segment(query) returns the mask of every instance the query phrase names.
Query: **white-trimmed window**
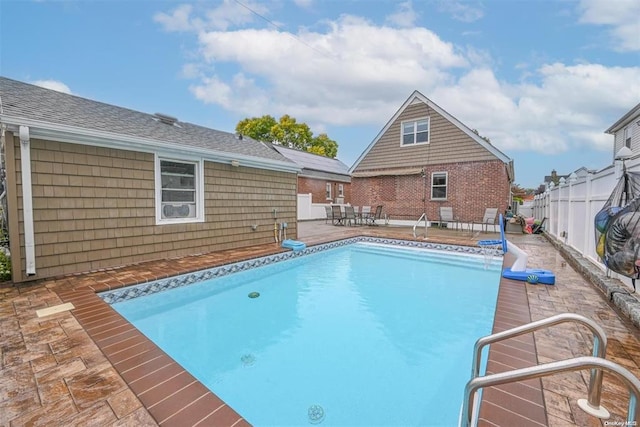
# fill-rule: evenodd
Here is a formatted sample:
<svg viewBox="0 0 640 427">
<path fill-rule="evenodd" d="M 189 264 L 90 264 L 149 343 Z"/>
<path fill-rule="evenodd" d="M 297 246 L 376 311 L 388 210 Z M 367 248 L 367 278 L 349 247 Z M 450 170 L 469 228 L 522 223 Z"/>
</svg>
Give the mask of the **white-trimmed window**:
<svg viewBox="0 0 640 427">
<path fill-rule="evenodd" d="M 431 176 L 431 200 L 443 200 L 447 199 L 448 172 L 434 172 Z"/>
<path fill-rule="evenodd" d="M 342 184 L 338 184 L 338 197 L 344 197 L 344 185 Z"/>
<path fill-rule="evenodd" d="M 631 148 L 631 128 L 632 127 L 628 126 L 624 128 L 623 132 L 623 136 L 624 146 L 628 147 L 626 148 Z"/>
<path fill-rule="evenodd" d="M 156 155 L 155 179 L 156 183 L 156 223 L 161 224 L 195 222 L 204 222 L 204 199 L 203 184 L 204 180 L 203 161 L 171 158 Z"/>
<path fill-rule="evenodd" d="M 326 194 L 326 198 L 327 200 L 331 200 L 332 198 L 332 186 L 330 182 L 327 182 L 325 188 Z"/>
<path fill-rule="evenodd" d="M 412 121 L 404 121 L 401 125 L 402 133 L 401 142 L 401 146 L 410 146 L 420 144 L 429 144 L 430 124 L 430 120 L 428 117 Z"/>
</svg>

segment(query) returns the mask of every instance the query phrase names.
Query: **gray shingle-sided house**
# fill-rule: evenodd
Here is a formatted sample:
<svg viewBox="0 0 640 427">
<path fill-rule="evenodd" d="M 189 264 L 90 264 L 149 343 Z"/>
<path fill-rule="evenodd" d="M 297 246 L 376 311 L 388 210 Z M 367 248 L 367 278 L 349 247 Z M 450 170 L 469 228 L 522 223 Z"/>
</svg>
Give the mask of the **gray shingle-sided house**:
<svg viewBox="0 0 640 427">
<path fill-rule="evenodd" d="M 13 280 L 19 282 L 146 261 L 274 242 L 274 225 L 287 221 L 289 238 L 296 238 L 296 194 L 298 166 L 264 143 L 184 122 L 162 114 L 147 114 L 46 89 L 6 78 L 0 77 L 0 122 L 2 129 L 3 166 L 6 176 L 6 200 Z"/>
<path fill-rule="evenodd" d="M 301 169 L 298 175 L 298 194 L 312 194 L 312 203 L 324 204 L 329 203 L 350 203 L 351 195 L 350 187 L 351 179 L 348 166 L 339 160 L 316 154 L 289 148 L 279 145 L 274 144 L 273 148 L 286 157 L 298 165 Z"/>
<path fill-rule="evenodd" d="M 416 221 L 424 211 L 431 222 L 439 219 L 439 206 L 453 207 L 454 216 L 463 221 L 470 221 L 482 218 L 485 208 L 497 208 L 500 213 L 511 203 L 510 188 L 514 178 L 513 161 L 494 146 L 418 91 L 414 91 L 350 168 L 352 176 L 352 205 L 383 205 L 385 214 L 393 220 Z"/>
</svg>

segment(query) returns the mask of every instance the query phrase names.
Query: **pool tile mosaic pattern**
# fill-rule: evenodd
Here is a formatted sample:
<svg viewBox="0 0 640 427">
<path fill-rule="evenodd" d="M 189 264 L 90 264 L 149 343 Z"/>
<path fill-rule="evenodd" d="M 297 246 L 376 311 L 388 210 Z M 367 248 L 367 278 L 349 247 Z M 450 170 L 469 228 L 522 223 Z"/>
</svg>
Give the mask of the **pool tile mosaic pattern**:
<svg viewBox="0 0 640 427">
<path fill-rule="evenodd" d="M 197 271 L 201 269 L 283 252 L 276 244 L 137 265 L 60 278 L 30 285 L 0 286 L 0 425 L 112 425 L 116 426 L 177 425 L 247 425 L 239 415 L 194 383 L 184 371 L 152 344 L 147 342 L 94 293 Z M 531 285 L 502 280 L 494 331 L 520 324 L 555 314 L 570 311 L 585 315 L 601 323 L 609 337 L 608 357 L 640 376 L 640 342 L 637 329 L 614 310 L 598 291 L 571 268 L 551 245 L 539 236 L 509 236 L 528 253 L 531 267 L 552 269 L 557 275 L 557 286 Z M 586 416 L 575 404 L 576 399 L 585 397 L 588 372 L 580 372 L 541 380 L 543 399 L 535 383 L 486 390 L 481 410 L 481 425 L 604 426 L 603 422 Z M 565 325 L 491 346 L 489 369 L 497 371 L 527 363 L 541 363 L 590 353 L 591 336 L 575 325 Z M 362 235 L 408 239 L 412 230 L 338 227 L 300 223 L 301 237 L 308 245 Z M 603 403 L 614 414 L 610 422 L 622 422 L 627 403 L 627 394 L 620 384 L 605 375 Z M 447 230 L 429 230 L 430 241 L 474 246 L 478 236 Z M 36 318 L 35 310 L 56 305 L 72 300 L 77 309 L 43 318 Z M 168 395 L 162 389 L 174 391 Z"/>
<path fill-rule="evenodd" d="M 211 268 L 155 281 L 110 291 L 106 291 L 99 294 L 102 299 L 109 304 L 115 304 L 130 299 L 141 297 L 171 289 L 189 285 L 195 283 L 228 275 L 234 273 L 248 270 L 316 253 L 343 246 L 360 242 L 383 244 L 414 248 L 444 251 L 460 254 L 469 254 L 480 255 L 482 252 L 480 248 L 474 247 L 435 243 L 361 236 L 312 246 L 297 252 L 290 251 Z"/>
</svg>

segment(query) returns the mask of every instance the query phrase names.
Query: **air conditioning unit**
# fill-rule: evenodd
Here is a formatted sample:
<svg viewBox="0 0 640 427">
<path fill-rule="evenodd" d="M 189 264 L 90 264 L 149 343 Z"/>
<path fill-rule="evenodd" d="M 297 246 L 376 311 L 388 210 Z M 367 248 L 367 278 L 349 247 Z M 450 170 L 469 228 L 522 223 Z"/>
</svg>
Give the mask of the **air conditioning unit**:
<svg viewBox="0 0 640 427">
<path fill-rule="evenodd" d="M 162 212 L 163 218 L 171 219 L 176 218 L 192 218 L 196 216 L 195 205 L 193 204 L 164 204 L 162 208 Z"/>
<path fill-rule="evenodd" d="M 335 199 L 335 203 L 338 204 L 344 204 L 344 197 L 336 197 Z"/>
</svg>

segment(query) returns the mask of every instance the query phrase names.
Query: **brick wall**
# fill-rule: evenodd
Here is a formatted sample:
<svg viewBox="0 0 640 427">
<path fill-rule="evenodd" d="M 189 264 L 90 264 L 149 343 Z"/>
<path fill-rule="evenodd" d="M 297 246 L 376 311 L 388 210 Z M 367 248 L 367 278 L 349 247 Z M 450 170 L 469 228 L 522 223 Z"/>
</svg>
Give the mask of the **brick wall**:
<svg viewBox="0 0 640 427">
<path fill-rule="evenodd" d="M 393 219 L 417 220 L 424 211 L 430 220 L 437 220 L 440 206 L 451 206 L 455 216 L 465 221 L 482 218 L 485 208 L 497 207 L 501 213 L 508 207 L 510 187 L 505 165 L 501 160 L 477 162 L 464 162 L 425 166 L 426 175 L 424 179 L 420 174 L 399 176 L 379 176 L 367 178 L 352 177 L 352 205 L 357 206 L 369 205 L 373 207 L 383 205 L 383 212 Z M 447 200 L 431 200 L 430 178 L 433 172 L 448 172 Z"/>
<path fill-rule="evenodd" d="M 278 208 L 278 222 L 289 222 L 288 236 L 296 239 L 296 174 L 240 167 L 210 162 L 204 162 L 205 223 L 155 225 L 154 154 L 31 139 L 31 160 L 36 266 L 37 276 L 30 279 L 48 277 L 145 261 L 273 242 L 273 208 Z M 18 240 L 20 259 L 15 259 L 14 281 L 24 281 L 24 244 L 19 140 L 15 137 L 13 149 L 15 160 L 11 169 L 15 169 L 14 188 L 8 187 L 16 199 L 18 226 L 11 229 L 12 249 Z M 255 232 L 250 228 L 253 224 L 259 225 Z"/>
<path fill-rule="evenodd" d="M 338 196 L 338 185 L 342 183 L 344 190 L 344 203 L 350 203 L 351 197 L 351 184 L 334 181 L 330 181 L 305 177 L 298 177 L 298 193 L 303 194 L 312 194 L 312 203 L 330 203 L 331 201 L 326 199 L 326 183 L 329 182 L 332 186 L 332 201 Z"/>
</svg>

